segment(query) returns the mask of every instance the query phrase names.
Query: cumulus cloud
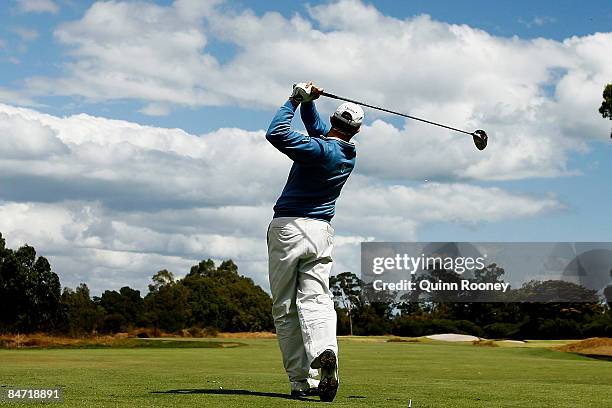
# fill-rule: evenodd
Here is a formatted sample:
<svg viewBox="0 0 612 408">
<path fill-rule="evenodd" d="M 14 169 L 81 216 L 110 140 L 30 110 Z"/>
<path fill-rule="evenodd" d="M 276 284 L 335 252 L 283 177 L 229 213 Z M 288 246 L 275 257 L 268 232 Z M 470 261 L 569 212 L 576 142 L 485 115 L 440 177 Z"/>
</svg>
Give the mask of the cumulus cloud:
<svg viewBox="0 0 612 408">
<path fill-rule="evenodd" d="M 69 152 L 69 150 L 50 128 L 43 125 L 39 122 L 25 119 L 21 116 L 11 115 L 4 113 L 0 113 L 0 133 L 2 136 L 2 144 L 0 147 L 0 156 L 3 160 L 20 159 L 27 163 L 25 160 L 38 159 L 46 159 L 56 155 L 60 156 Z"/>
<path fill-rule="evenodd" d="M 222 95 L 205 92 L 203 87 L 198 84 L 210 81 L 210 72 L 214 72 L 219 68 L 216 59 L 202 52 L 207 43 L 207 38 L 198 19 L 188 12 L 190 3 L 196 11 L 200 9 L 195 2 L 180 2 L 171 7 L 139 2 L 100 2 L 92 5 L 81 20 L 63 24 L 55 32 L 56 38 L 61 42 L 72 47 L 70 54 L 77 60 L 68 67 L 74 77 L 60 78 L 57 83 L 66 89 L 60 93 L 79 95 L 98 100 L 133 98 L 159 102 L 190 105 L 219 105 L 225 99 Z M 45 78 L 39 79 L 30 79 L 30 87 L 52 94 L 56 82 Z"/>
<path fill-rule="evenodd" d="M 425 103 L 466 103 L 468 108 L 456 114 L 460 117 L 470 116 L 481 105 L 503 104 L 518 108 L 529 106 L 550 78 L 550 69 L 560 67 L 601 76 L 610 72 L 609 56 L 604 53 L 589 56 L 590 62 L 600 62 L 599 69 L 583 64 L 575 46 L 594 44 L 610 45 L 610 34 L 604 34 L 576 38 L 573 44 L 541 39 L 525 40 L 497 37 L 465 25 L 454 25 L 432 20 L 425 15 L 403 20 L 383 15 L 375 8 L 354 0 L 345 0 L 309 8 L 309 15 L 296 15 L 288 19 L 272 11 L 259 16 L 248 10 L 237 13 L 194 2 L 181 1 L 167 7 L 146 3 L 111 2 L 95 3 L 80 20 L 63 24 L 55 32 L 57 39 L 71 48 L 71 55 L 77 57 L 77 62 L 68 66 L 73 82 L 64 92 L 105 99 L 130 97 L 150 100 L 199 105 L 240 102 L 248 104 L 261 102 L 261 95 L 270 95 L 262 101 L 272 107 L 287 93 L 286 86 L 297 78 L 312 77 L 340 91 L 355 91 L 354 84 L 359 79 L 361 95 L 372 101 L 405 109 L 413 109 Z M 224 65 L 207 48 L 209 36 L 237 46 L 236 54 Z"/>
<path fill-rule="evenodd" d="M 7 89 L 3 87 L 0 87 L 0 102 L 9 103 L 15 105 L 28 106 L 35 107 L 40 105 L 35 102 L 29 97 L 22 92 Z M 19 64 L 19 59 L 15 62 L 11 61 L 12 57 L 8 59 L 12 63 Z"/>
<path fill-rule="evenodd" d="M 354 0 L 345 0 L 306 8 L 308 12 L 285 17 L 275 11 L 258 15 L 249 10 L 234 10 L 218 1 L 179 0 L 170 5 L 118 1 L 94 3 L 80 19 L 59 25 L 54 34 L 70 53 L 62 76 L 28 78 L 25 93 L 0 88 L 0 118 L 0 194 L 0 229 L 13 247 L 28 242 L 48 254 L 66 286 L 86 281 L 96 290 L 128 284 L 144 290 L 149 276 L 164 267 L 180 275 L 200 259 L 235 259 L 241 271 L 267 288 L 265 232 L 273 204 L 285 181 L 290 162 L 266 142 L 263 131 L 224 128 L 202 135 L 82 114 L 62 118 L 10 105 L 33 105 L 24 95 L 66 95 L 101 101 L 132 99 L 143 101 L 142 113 L 153 116 L 168 115 L 175 107 L 236 106 L 267 110 L 279 105 L 295 80 L 315 79 L 330 91 L 470 130 L 483 127 L 490 133 L 490 146 L 483 152 L 476 151 L 468 137 L 411 121 L 391 124 L 384 115 L 367 110 L 368 121 L 358 136 L 358 165 L 338 203 L 335 271 L 359 270 L 359 242 L 370 240 L 415 240 L 426 225 L 442 222 L 471 226 L 544 214 L 564 208 L 554 195 L 526 195 L 491 186 L 491 181 L 576 174 L 568 164 L 569 155 L 586 151 L 592 141 L 609 133 L 605 123 L 596 116 L 602 86 L 612 74 L 611 32 L 559 41 L 497 37 L 472 27 L 436 21 L 425 15 L 400 20 L 383 14 L 373 6 Z M 44 2 L 20 1 L 35 11 L 43 11 Z M 321 113 L 333 109 L 331 100 L 318 101 Z M 467 183 L 485 179 L 484 186 Z"/>
<path fill-rule="evenodd" d="M 500 180 L 573 174 L 577 171 L 567 166 L 569 155 L 586 151 L 593 140 L 602 140 L 609 134 L 605 123 L 598 118 L 596 110 L 603 85 L 612 77 L 612 33 L 601 33 L 559 41 L 497 37 L 477 28 L 432 20 L 427 14 L 401 19 L 385 15 L 371 5 L 355 0 L 344 0 L 307 8 L 307 12 L 287 18 L 273 11 L 258 15 L 250 10 L 235 10 L 218 2 L 181 1 L 165 6 L 143 2 L 99 2 L 92 5 L 81 19 L 61 24 L 54 33 L 57 40 L 68 48 L 71 61 L 65 64 L 66 76 L 56 78 L 36 77 L 25 80 L 29 92 L 40 95 L 75 95 L 97 101 L 128 99 L 143 100 L 142 113 L 154 116 L 169 114 L 173 106 L 244 106 L 257 109 L 276 107 L 286 96 L 291 82 L 312 78 L 332 92 L 470 130 L 482 128 L 490 133 L 490 150 L 479 154 L 456 134 L 409 121 L 400 129 L 375 121 L 361 133 L 365 149 L 380 140 L 387 144 L 374 155 L 364 155 L 366 168 L 381 177 L 447 180 Z M 209 47 L 212 40 L 225 45 L 223 55 Z M 322 111 L 332 110 L 332 101 L 321 100 Z M 367 119 L 386 118 L 377 112 L 367 111 Z M 397 165 L 380 168 L 379 162 L 393 160 Z M 409 159 L 393 153 L 413 151 Z M 447 159 L 432 161 L 436 155 Z"/>
<path fill-rule="evenodd" d="M 22 12 L 29 13 L 48 13 L 57 14 L 59 10 L 59 6 L 55 2 L 51 0 L 16 0 L 18 10 Z"/>
<path fill-rule="evenodd" d="M 100 203 L 79 201 L 64 201 L 60 203 L 26 203 L 0 202 L 0 229 L 12 245 L 16 246 L 28 243 L 36 247 L 50 259 L 56 271 L 60 273 L 64 285 L 73 286 L 83 281 L 98 289 L 128 285 L 144 290 L 149 279 L 155 271 L 166 268 L 181 276 L 202 258 L 211 257 L 218 260 L 232 258 L 237 260 L 243 268 L 248 270 L 249 265 L 244 262 L 263 245 L 252 238 L 217 234 L 207 228 L 192 234 L 181 233 L 179 229 L 172 231 L 158 231 L 148 226 L 136 223 L 130 224 L 123 219 L 145 214 L 126 214 L 105 209 Z M 251 274 L 256 280 L 264 284 L 263 274 Z"/>
<path fill-rule="evenodd" d="M 269 190 L 269 182 L 281 183 L 284 178 L 282 170 L 289 161 L 280 159 L 264 139 L 264 131 L 250 132 L 238 129 L 221 129 L 200 137 L 189 134 L 179 129 L 161 129 L 118 120 L 112 120 L 81 114 L 65 118 L 43 115 L 31 110 L 14 108 L 4 105 L 0 109 L 10 117 L 16 116 L 39 122 L 39 127 L 51 128 L 62 143 L 70 147 L 69 154 L 51 157 L 36 162 L 18 163 L 0 161 L 3 177 L 15 177 L 39 175 L 41 187 L 63 192 L 66 198 L 84 198 L 102 200 L 105 205 L 115 208 L 153 208 L 166 206 L 169 196 L 175 205 L 189 206 L 200 205 L 219 205 L 229 202 L 240 204 L 272 199 L 277 192 Z M 16 185 L 21 198 L 25 194 L 36 196 L 38 192 L 36 188 L 22 189 Z M 257 172 L 247 171 L 236 163 L 248 163 L 248 168 L 259 168 Z M 228 184 L 227 180 L 239 180 L 239 184 Z M 4 192 L 5 196 L 13 194 L 10 189 Z M 172 183 L 160 183 L 160 180 L 172 180 Z"/>
<path fill-rule="evenodd" d="M 346 193 L 340 204 L 339 219 L 349 225 L 348 229 L 358 235 L 379 237 L 385 236 L 387 240 L 398 240 L 415 239 L 418 227 L 431 222 L 441 222 L 471 224 L 532 216 L 562 208 L 556 198 L 550 196 L 534 197 L 513 194 L 496 187 L 485 188 L 466 184 L 452 183 L 425 183 L 415 187 L 400 185 L 383 185 L 373 182 L 371 178 L 365 178 L 358 175 L 356 181 Z"/>
<path fill-rule="evenodd" d="M 165 116 L 170 113 L 171 109 L 167 104 L 159 103 L 150 103 L 138 111 L 146 115 L 153 116 Z"/>
<path fill-rule="evenodd" d="M 30 243 L 48 255 L 66 285 L 73 286 L 84 280 L 99 289 L 129 284 L 144 290 L 149 277 L 158 269 L 167 268 L 180 275 L 198 261 L 209 257 L 217 260 L 233 258 L 244 273 L 267 289 L 265 231 L 272 214 L 271 207 L 283 187 L 290 161 L 265 141 L 264 131 L 247 131 L 239 129 L 223 129 L 197 136 L 180 130 L 153 127 L 81 114 L 67 117 L 58 117 L 23 108 L 0 104 L 0 129 L 5 141 L 0 147 L 0 229 L 12 246 Z M 420 228 L 432 222 L 449 222 L 469 225 L 537 215 L 561 208 L 561 204 L 552 196 L 526 196 L 493 187 L 482 187 L 458 183 L 432 183 L 409 185 L 399 182 L 391 183 L 366 167 L 366 172 L 358 167 L 340 200 L 337 221 L 337 270 L 357 270 L 359 242 L 366 240 L 415 240 Z M 374 147 L 364 146 L 363 150 L 375 152 Z"/>
</svg>

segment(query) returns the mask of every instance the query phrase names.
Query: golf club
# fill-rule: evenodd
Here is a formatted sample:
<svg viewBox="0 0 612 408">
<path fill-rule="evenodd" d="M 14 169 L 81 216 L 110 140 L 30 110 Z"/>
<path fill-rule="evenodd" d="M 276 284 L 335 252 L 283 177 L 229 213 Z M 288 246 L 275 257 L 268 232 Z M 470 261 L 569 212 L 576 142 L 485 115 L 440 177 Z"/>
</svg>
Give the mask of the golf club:
<svg viewBox="0 0 612 408">
<path fill-rule="evenodd" d="M 416 117 L 397 112 L 368 104 L 332 94 L 324 91 L 319 94 L 330 98 L 350 102 L 367 107 L 389 113 L 416 120 L 462 133 L 470 135 L 473 137 L 473 141 L 478 150 L 484 150 L 487 145 L 488 137 L 485 131 L 480 129 L 473 132 L 466 131 L 452 127 Z"/>
</svg>

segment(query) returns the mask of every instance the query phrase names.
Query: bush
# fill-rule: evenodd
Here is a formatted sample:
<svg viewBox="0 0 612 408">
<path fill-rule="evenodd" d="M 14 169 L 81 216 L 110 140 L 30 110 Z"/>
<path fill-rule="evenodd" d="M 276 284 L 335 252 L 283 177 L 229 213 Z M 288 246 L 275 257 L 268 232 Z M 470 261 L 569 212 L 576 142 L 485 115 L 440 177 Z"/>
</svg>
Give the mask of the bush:
<svg viewBox="0 0 612 408">
<path fill-rule="evenodd" d="M 576 321 L 557 318 L 556 319 L 544 320 L 540 322 L 537 334 L 538 338 L 546 339 L 557 338 L 578 338 L 582 336 L 579 324 Z"/>
<path fill-rule="evenodd" d="M 368 335 L 383 335 L 391 332 L 391 321 L 384 317 L 377 315 L 372 307 L 367 306 L 361 310 L 357 311 L 354 319 L 353 320 L 353 330 L 355 335 L 367 336 Z"/>
<path fill-rule="evenodd" d="M 446 333 L 459 333 L 459 330 L 455 322 L 450 320 L 444 319 L 432 319 L 425 322 L 425 327 L 424 334 L 426 335 Z M 459 334 L 464 334 L 463 332 Z"/>
<path fill-rule="evenodd" d="M 105 333 L 116 333 L 122 331 L 126 323 L 125 317 L 120 314 L 115 313 L 111 314 L 105 316 L 103 322 L 101 331 Z"/>
<path fill-rule="evenodd" d="M 612 321 L 604 316 L 602 316 L 596 320 L 592 321 L 585 325 L 583 329 L 583 333 L 585 337 L 612 337 Z"/>
<path fill-rule="evenodd" d="M 422 320 L 412 319 L 408 317 L 402 317 L 397 319 L 394 323 L 392 333 L 397 336 L 408 337 L 419 337 L 423 335 L 425 330 L 424 324 Z"/>
<path fill-rule="evenodd" d="M 520 324 L 502 323 L 494 323 L 488 325 L 484 327 L 484 333 L 487 338 L 506 339 L 516 338 L 520 331 Z"/>
<path fill-rule="evenodd" d="M 218 332 L 217 328 L 213 327 L 207 327 L 202 330 L 201 331 L 201 337 L 206 337 L 208 338 L 213 337 L 213 338 L 218 336 Z"/>
<path fill-rule="evenodd" d="M 494 341 L 488 340 L 476 340 L 472 342 L 473 345 L 483 347 L 498 347 L 498 346 Z"/>
<path fill-rule="evenodd" d="M 466 320 L 459 320 L 454 322 L 457 328 L 457 333 L 463 334 L 467 334 L 479 337 L 484 337 L 484 332 L 482 328 L 476 324 L 470 321 Z"/>
<path fill-rule="evenodd" d="M 340 308 L 336 308 L 337 320 L 337 335 L 350 335 L 350 323 L 348 314 L 346 309 Z"/>
</svg>

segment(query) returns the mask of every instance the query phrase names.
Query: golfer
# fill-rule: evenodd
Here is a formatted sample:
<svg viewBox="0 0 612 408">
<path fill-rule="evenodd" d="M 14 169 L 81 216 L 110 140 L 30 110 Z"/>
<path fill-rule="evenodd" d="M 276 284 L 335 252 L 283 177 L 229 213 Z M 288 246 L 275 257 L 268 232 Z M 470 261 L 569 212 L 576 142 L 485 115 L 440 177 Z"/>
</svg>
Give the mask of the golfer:
<svg viewBox="0 0 612 408">
<path fill-rule="evenodd" d="M 338 370 L 338 349 L 336 335 L 336 316 L 332 295 L 329 288 L 334 230 L 330 224 L 335 212 L 335 203 L 355 164 L 356 148 L 350 139 L 359 131 L 364 115 L 362 108 L 354 103 L 342 103 L 330 118 L 331 127 L 320 118 L 313 101 L 323 91 L 310 83 L 295 84 L 291 97 L 278 111 L 270 124 L 266 137 L 269 142 L 293 161 L 286 184 L 274 208 L 274 217 L 268 229 L 267 238 L 269 261 L 269 279 L 273 302 L 272 312 L 285 369 L 291 383 L 291 395 L 298 398 L 316 394 L 324 401 L 333 401 L 339 383 Z M 298 106 L 308 136 L 291 130 L 291 123 Z M 320 381 L 316 381 L 317 369 L 320 369 Z"/>
</svg>

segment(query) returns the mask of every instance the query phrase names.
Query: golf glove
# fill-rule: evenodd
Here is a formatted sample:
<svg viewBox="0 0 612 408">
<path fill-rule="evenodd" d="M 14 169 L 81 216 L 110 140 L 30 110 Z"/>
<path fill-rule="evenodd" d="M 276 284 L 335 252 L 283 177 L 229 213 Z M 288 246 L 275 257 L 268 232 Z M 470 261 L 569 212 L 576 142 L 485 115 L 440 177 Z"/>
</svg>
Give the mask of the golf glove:
<svg viewBox="0 0 612 408">
<path fill-rule="evenodd" d="M 315 97 L 312 93 L 312 83 L 299 83 L 293 85 L 293 91 L 291 97 L 291 99 L 298 103 L 307 102 L 311 101 L 315 99 Z"/>
</svg>

